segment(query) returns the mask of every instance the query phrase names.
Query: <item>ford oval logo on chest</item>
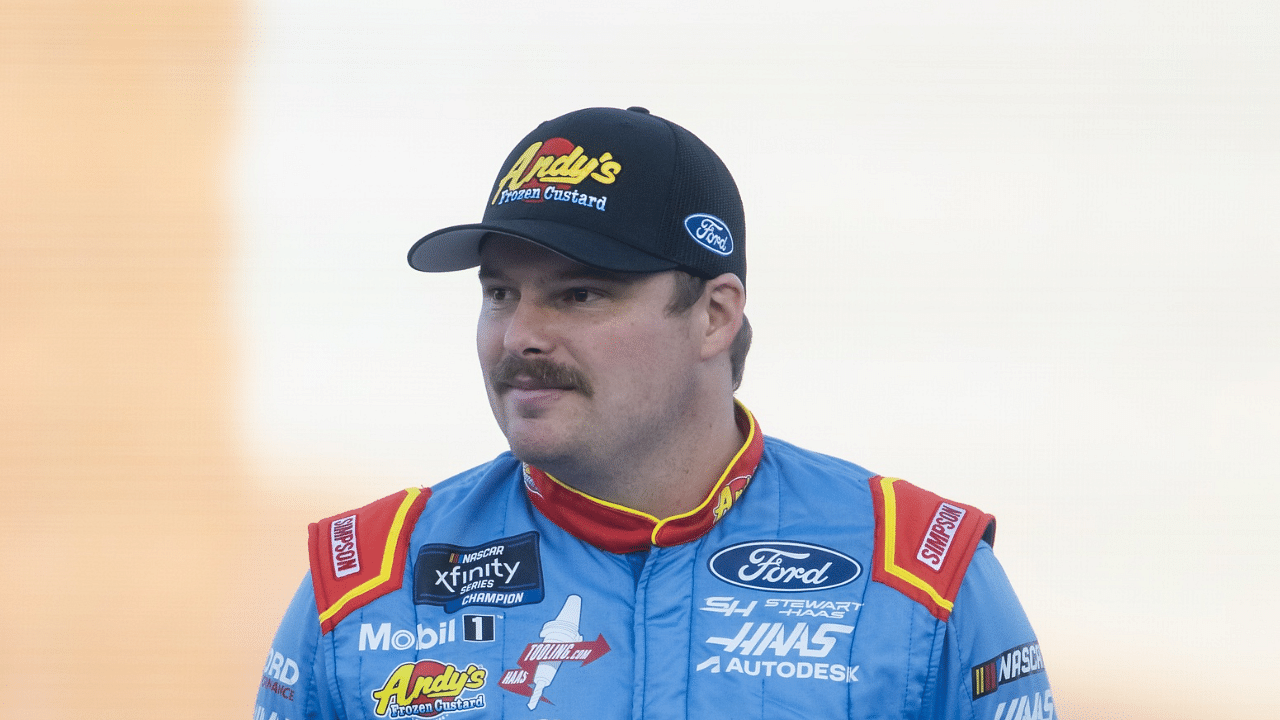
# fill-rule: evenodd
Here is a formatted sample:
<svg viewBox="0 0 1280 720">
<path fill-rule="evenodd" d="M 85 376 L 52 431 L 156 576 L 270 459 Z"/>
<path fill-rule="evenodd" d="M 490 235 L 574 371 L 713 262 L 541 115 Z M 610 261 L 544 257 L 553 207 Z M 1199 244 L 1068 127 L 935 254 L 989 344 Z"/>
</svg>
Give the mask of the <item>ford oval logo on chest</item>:
<svg viewBox="0 0 1280 720">
<path fill-rule="evenodd" d="M 709 568 L 716 577 L 735 586 L 774 592 L 801 592 L 823 590 L 838 587 L 849 583 L 861 575 L 862 567 L 856 560 L 836 551 L 817 545 L 784 541 L 754 541 L 736 545 L 720 550 L 710 559 Z"/>
</svg>

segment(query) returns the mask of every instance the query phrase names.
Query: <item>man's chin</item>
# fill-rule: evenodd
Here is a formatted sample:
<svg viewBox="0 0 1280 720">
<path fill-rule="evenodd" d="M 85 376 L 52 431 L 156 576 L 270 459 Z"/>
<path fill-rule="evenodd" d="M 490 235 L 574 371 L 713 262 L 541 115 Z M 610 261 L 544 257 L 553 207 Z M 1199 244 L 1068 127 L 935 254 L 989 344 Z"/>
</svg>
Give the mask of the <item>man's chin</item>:
<svg viewBox="0 0 1280 720">
<path fill-rule="evenodd" d="M 522 462 L 554 474 L 553 469 L 561 467 L 572 456 L 562 448 L 553 447 L 543 444 L 524 442 L 509 442 L 509 446 L 513 455 Z"/>
<path fill-rule="evenodd" d="M 543 413 L 536 417 L 509 416 L 505 425 L 502 429 L 511 450 L 522 461 L 541 466 L 551 459 L 559 459 L 572 454 L 572 449 L 575 445 L 567 435 L 562 421 L 557 421 Z"/>
</svg>

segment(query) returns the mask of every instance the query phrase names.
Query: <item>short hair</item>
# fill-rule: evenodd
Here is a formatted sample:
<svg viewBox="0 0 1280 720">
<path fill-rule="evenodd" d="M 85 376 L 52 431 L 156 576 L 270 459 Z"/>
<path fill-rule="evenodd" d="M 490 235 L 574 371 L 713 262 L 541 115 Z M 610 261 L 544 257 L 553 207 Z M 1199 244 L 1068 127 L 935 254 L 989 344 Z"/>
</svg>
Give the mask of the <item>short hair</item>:
<svg viewBox="0 0 1280 720">
<path fill-rule="evenodd" d="M 687 313 L 704 293 L 709 279 L 695 276 L 685 271 L 674 270 L 674 289 L 671 300 L 667 307 L 668 314 L 677 315 Z M 737 390 L 741 383 L 744 372 L 746 357 L 749 351 L 753 333 L 748 319 L 744 315 L 742 324 L 732 343 L 730 350 L 731 374 L 733 389 Z"/>
</svg>

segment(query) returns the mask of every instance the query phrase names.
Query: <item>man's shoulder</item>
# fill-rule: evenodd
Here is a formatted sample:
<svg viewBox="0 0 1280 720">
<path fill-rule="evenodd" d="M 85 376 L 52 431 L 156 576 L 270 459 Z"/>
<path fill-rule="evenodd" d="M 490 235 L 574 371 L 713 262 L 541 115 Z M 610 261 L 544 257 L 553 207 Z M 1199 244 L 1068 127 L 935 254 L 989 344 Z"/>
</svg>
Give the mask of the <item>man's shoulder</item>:
<svg viewBox="0 0 1280 720">
<path fill-rule="evenodd" d="M 868 482 L 875 508 L 876 534 L 873 567 L 873 580 L 891 587 L 922 604 L 939 620 L 947 621 L 970 562 L 982 541 L 993 545 L 996 525 L 995 517 L 970 505 L 951 500 L 897 478 L 874 476 Z"/>
<path fill-rule="evenodd" d="M 800 470 L 818 474 L 830 475 L 834 478 L 847 478 L 860 484 L 876 475 L 872 471 L 852 462 L 835 456 L 804 448 L 772 436 L 765 436 L 763 460 L 779 465 L 780 469 L 793 471 Z"/>
<path fill-rule="evenodd" d="M 402 583 L 410 536 L 432 493 L 432 488 L 407 488 L 358 508 L 333 515 L 308 525 L 308 541 L 312 582 L 322 631 L 326 633 L 347 614 L 376 598 L 399 589 Z"/>
<path fill-rule="evenodd" d="M 872 514 L 872 496 L 867 482 L 877 474 L 861 466 L 835 456 L 807 449 L 774 437 L 766 436 L 760 463 L 751 482 L 757 498 L 774 498 L 786 512 L 804 514 L 815 526 L 834 527 L 845 529 L 864 527 L 870 530 Z"/>
<path fill-rule="evenodd" d="M 492 460 L 473 467 L 432 484 L 433 502 L 436 506 L 454 503 L 471 494 L 487 492 L 493 483 L 509 481 L 519 471 L 520 462 L 508 451 L 500 454 Z"/>
<path fill-rule="evenodd" d="M 972 505 L 952 500 L 900 479 L 881 476 L 854 463 L 830 455 L 808 450 L 775 438 L 766 438 L 764 460 L 777 471 L 782 496 L 792 503 L 800 499 L 811 498 L 809 511 L 820 517 L 825 512 L 870 512 L 874 517 L 875 543 L 872 579 L 897 590 L 926 607 L 938 620 L 947 620 L 970 561 L 982 541 L 994 544 L 995 518 Z"/>
<path fill-rule="evenodd" d="M 492 483 L 510 479 L 520 464 L 508 452 L 492 460 L 427 487 L 408 488 L 376 500 L 361 507 L 332 515 L 309 525 L 309 550 L 312 582 L 323 633 L 327 632 L 351 611 L 400 588 L 414 532 L 421 518 L 429 512 L 455 506 L 469 497 L 483 497 L 492 489 Z"/>
</svg>

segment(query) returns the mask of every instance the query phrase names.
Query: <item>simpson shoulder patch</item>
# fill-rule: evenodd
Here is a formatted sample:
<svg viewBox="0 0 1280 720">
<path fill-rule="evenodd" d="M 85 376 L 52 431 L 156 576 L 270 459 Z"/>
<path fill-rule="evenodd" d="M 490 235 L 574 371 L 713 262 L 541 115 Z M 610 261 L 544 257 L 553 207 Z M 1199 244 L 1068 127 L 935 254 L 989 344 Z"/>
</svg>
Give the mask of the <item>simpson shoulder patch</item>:
<svg viewBox="0 0 1280 720">
<path fill-rule="evenodd" d="M 355 510 L 333 516 L 309 525 L 310 562 L 313 584 L 322 632 L 327 633 L 350 612 L 401 587 L 410 537 L 414 526 L 432 492 L 428 488 L 409 488 Z"/>
<path fill-rule="evenodd" d="M 876 476 L 869 480 L 874 501 L 877 527 L 872 579 L 894 588 L 925 606 L 938 620 L 947 621 L 970 560 L 981 539 L 994 543 L 995 518 L 971 506 L 950 501 L 899 479 Z"/>
</svg>

